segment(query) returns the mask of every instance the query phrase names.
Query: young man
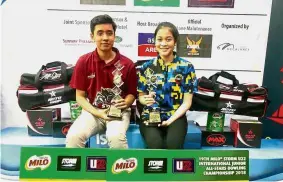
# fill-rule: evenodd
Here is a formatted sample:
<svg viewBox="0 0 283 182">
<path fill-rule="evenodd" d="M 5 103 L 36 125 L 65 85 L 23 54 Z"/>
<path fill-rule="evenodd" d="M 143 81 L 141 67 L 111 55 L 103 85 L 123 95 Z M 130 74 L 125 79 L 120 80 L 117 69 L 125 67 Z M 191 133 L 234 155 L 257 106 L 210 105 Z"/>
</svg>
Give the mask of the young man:
<svg viewBox="0 0 283 182">
<path fill-rule="evenodd" d="M 131 60 L 119 53 L 118 49 L 114 48 L 113 46 L 115 38 L 116 25 L 109 15 L 100 15 L 95 17 L 91 20 L 90 27 L 91 32 L 90 36 L 95 43 L 97 48 L 92 52 L 86 54 L 80 57 L 76 64 L 70 84 L 71 87 L 76 89 L 76 99 L 78 103 L 83 109 L 82 113 L 72 125 L 68 132 L 66 139 L 66 147 L 84 147 L 88 138 L 96 134 L 106 130 L 106 136 L 110 148 L 128 148 L 126 136 L 126 132 L 129 126 L 130 120 L 130 107 L 134 101 L 137 94 L 137 78 L 135 66 Z M 120 117 L 112 117 L 113 115 L 120 113 Z M 115 108 L 114 111 L 109 112 L 111 108 Z"/>
</svg>

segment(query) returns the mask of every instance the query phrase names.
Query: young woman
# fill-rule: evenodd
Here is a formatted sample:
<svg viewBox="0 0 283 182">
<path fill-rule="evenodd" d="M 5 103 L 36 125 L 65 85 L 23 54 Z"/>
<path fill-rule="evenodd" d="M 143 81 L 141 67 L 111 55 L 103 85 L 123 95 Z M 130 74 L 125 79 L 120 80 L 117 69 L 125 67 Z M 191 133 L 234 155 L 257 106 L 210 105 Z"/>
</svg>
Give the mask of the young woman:
<svg viewBox="0 0 283 182">
<path fill-rule="evenodd" d="M 141 115 L 140 130 L 143 137 L 148 148 L 153 149 L 182 149 L 184 144 L 186 133 L 187 135 L 187 121 L 185 113 L 191 106 L 193 93 L 197 91 L 197 81 L 193 65 L 188 61 L 177 56 L 174 49 L 178 41 L 179 35 L 177 28 L 172 23 L 166 22 L 161 22 L 154 32 L 155 46 L 158 53 L 157 57 L 144 63 L 140 68 L 138 74 L 138 91 L 139 93 L 138 102 L 144 106 Z M 161 121 L 158 125 L 152 124 L 152 121 L 160 119 Z"/>
</svg>

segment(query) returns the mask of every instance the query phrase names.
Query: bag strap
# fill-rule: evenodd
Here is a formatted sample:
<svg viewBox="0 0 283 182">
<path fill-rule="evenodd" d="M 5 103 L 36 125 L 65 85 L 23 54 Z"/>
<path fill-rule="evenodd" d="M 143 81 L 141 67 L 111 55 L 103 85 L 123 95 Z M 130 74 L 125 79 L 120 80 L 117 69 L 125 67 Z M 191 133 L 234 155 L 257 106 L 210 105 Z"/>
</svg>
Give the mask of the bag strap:
<svg viewBox="0 0 283 182">
<path fill-rule="evenodd" d="M 239 81 L 236 79 L 235 75 L 233 75 L 229 73 L 222 70 L 221 72 L 217 72 L 217 73 L 209 77 L 209 81 L 210 80 L 212 81 L 213 85 L 217 83 L 217 78 L 218 80 L 219 76 L 221 76 L 232 81 L 233 83 L 233 85 L 234 87 L 239 85 Z"/>
<path fill-rule="evenodd" d="M 248 98 L 248 97 L 250 94 L 247 86 L 242 84 L 240 84 L 239 83 L 238 88 L 244 91 L 243 94 L 241 101 L 245 101 L 246 102 Z"/>
<path fill-rule="evenodd" d="M 63 62 L 55 61 L 56 62 L 51 62 L 45 65 L 42 65 L 42 66 L 38 72 L 37 73 L 35 77 L 35 84 L 36 88 L 40 91 L 41 90 L 43 90 L 43 85 L 41 81 L 40 82 L 40 78 L 42 71 L 48 69 L 48 68 L 57 67 L 61 66 L 61 77 L 64 84 L 65 85 L 67 85 L 68 80 L 67 71 L 67 64 Z"/>
</svg>

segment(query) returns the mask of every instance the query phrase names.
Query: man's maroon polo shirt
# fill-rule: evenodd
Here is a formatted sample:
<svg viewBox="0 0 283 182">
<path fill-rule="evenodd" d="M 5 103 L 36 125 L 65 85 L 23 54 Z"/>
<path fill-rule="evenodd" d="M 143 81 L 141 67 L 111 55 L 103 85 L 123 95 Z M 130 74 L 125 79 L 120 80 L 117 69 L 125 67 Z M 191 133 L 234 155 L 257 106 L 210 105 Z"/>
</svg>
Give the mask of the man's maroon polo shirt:
<svg viewBox="0 0 283 182">
<path fill-rule="evenodd" d="M 137 92 L 137 78 L 136 69 L 134 63 L 128 58 L 120 54 L 116 48 L 112 48 L 116 53 L 116 57 L 112 61 L 107 64 L 102 60 L 98 56 L 97 50 L 86 54 L 80 57 L 76 64 L 72 77 L 70 84 L 71 87 L 76 89 L 81 90 L 86 92 L 90 103 L 99 108 L 104 108 L 109 105 L 112 97 L 111 89 L 115 87 L 113 80 L 114 76 L 112 73 L 116 68 L 115 63 L 119 62 L 124 67 L 119 71 L 122 73 L 121 78 L 122 76 L 123 85 L 120 87 L 122 91 L 120 95 L 124 98 L 129 94 L 133 94 L 136 98 Z"/>
</svg>

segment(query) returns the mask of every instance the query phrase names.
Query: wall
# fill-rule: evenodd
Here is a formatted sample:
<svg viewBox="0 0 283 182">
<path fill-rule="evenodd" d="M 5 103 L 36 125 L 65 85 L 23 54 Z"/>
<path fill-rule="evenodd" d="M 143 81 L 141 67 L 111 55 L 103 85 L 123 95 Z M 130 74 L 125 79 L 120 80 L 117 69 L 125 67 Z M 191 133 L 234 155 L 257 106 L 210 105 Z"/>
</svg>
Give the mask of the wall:
<svg viewBox="0 0 283 182">
<path fill-rule="evenodd" d="M 283 77 L 283 41 L 282 43 L 283 37 L 283 23 L 282 19 L 283 15 L 282 8 L 283 10 L 283 1 L 279 0 L 274 0 L 272 6 L 272 11 L 271 15 L 269 35 L 268 39 L 266 61 L 265 65 L 264 74 L 263 85 L 268 88 L 269 92 L 270 105 L 265 116 L 262 120 L 264 128 L 263 133 L 264 137 L 279 138 L 283 138 Z"/>
</svg>

